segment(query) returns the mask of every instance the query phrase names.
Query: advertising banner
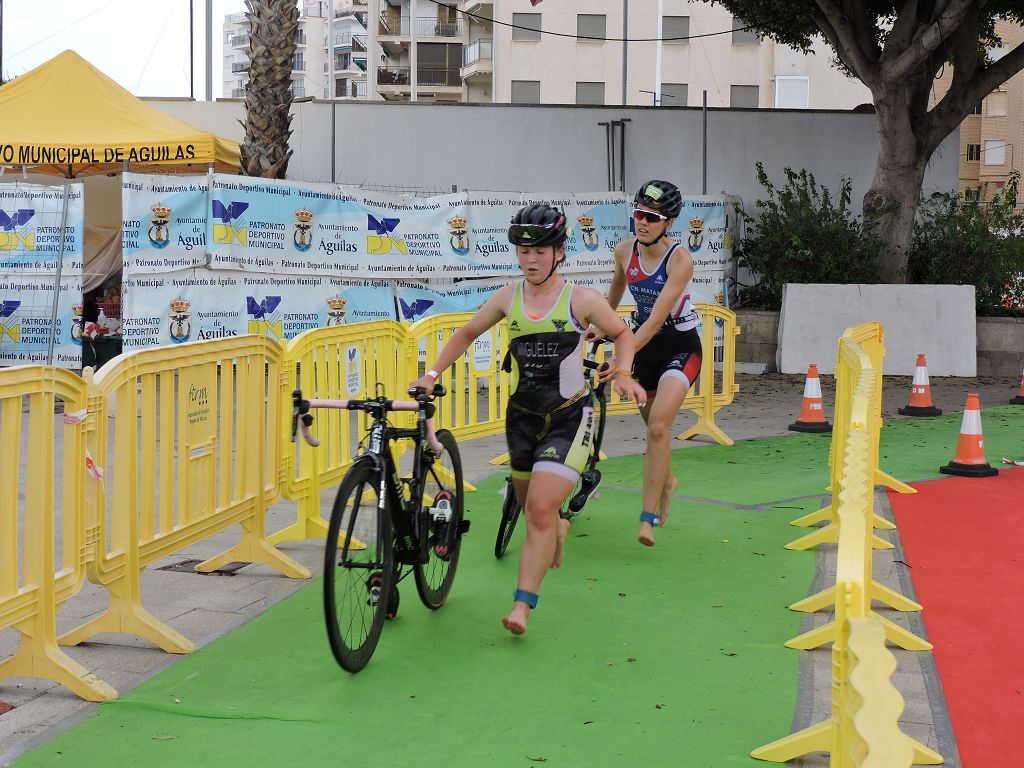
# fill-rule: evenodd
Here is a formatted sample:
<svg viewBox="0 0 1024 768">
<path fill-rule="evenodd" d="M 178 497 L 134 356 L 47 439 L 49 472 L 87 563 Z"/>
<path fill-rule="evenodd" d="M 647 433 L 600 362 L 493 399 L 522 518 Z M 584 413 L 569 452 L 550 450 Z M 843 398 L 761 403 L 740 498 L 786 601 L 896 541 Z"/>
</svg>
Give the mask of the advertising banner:
<svg viewBox="0 0 1024 768">
<path fill-rule="evenodd" d="M 175 343 L 256 333 L 280 340 L 287 340 L 308 329 L 364 321 L 397 319 L 391 283 L 368 280 L 351 280 L 314 276 L 294 276 L 221 270 L 195 269 L 154 275 L 127 275 L 123 282 L 122 329 L 124 351 Z"/>
<path fill-rule="evenodd" d="M 0 185 L 0 273 L 23 271 L 38 274 L 55 274 L 61 249 L 61 226 L 64 221 L 63 256 L 62 275 L 81 275 L 83 255 L 84 223 L 83 184 L 75 182 L 62 186 L 52 186 L 18 183 Z M 63 216 L 66 185 L 67 189 L 67 217 Z"/>
<path fill-rule="evenodd" d="M 52 274 L 43 274 L 0 272 L 0 366 L 46 363 L 51 329 L 55 334 L 53 365 L 66 368 L 81 368 L 82 290 L 80 273 L 62 277 L 57 307 L 56 326 L 52 320 L 55 280 Z"/>
<path fill-rule="evenodd" d="M 208 200 L 208 175 L 179 176 L 127 174 L 122 175 L 122 248 L 124 268 L 132 273 L 165 272 L 206 265 L 206 239 Z"/>
</svg>

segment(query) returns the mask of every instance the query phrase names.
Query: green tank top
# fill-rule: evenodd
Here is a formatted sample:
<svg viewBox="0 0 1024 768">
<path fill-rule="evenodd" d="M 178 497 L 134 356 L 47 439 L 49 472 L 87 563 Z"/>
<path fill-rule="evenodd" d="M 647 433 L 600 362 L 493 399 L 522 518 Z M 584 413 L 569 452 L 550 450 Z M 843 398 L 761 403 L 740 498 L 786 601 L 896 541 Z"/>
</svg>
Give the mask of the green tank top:
<svg viewBox="0 0 1024 768">
<path fill-rule="evenodd" d="M 543 317 L 538 319 L 530 318 L 524 307 L 523 284 L 522 279 L 516 285 L 507 316 L 508 342 L 512 360 L 512 392 L 510 400 L 525 410 L 537 413 L 550 413 L 578 395 L 586 387 L 583 372 L 583 331 L 571 311 L 573 282 L 567 281 L 553 308 Z"/>
</svg>

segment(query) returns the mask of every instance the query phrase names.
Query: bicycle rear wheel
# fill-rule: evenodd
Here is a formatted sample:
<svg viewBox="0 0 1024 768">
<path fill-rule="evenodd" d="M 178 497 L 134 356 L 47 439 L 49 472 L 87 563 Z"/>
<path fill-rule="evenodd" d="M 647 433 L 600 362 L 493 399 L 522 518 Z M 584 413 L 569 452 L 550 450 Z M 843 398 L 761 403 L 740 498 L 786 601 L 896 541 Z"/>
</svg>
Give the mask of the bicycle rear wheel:
<svg viewBox="0 0 1024 768">
<path fill-rule="evenodd" d="M 494 552 L 494 557 L 500 559 L 506 551 L 511 539 L 522 510 L 515 493 L 510 477 L 506 479 L 507 484 L 501 517 L 496 538 Z"/>
<path fill-rule="evenodd" d="M 393 537 L 389 516 L 378 509 L 379 475 L 370 461 L 359 461 L 349 470 L 343 479 L 336 497 L 327 534 L 324 568 L 324 609 L 329 643 L 335 659 L 346 670 L 355 674 L 369 662 L 379 640 L 393 586 Z"/>
<path fill-rule="evenodd" d="M 454 437 L 449 430 L 439 430 L 436 436 L 442 447 L 441 453 L 425 468 L 421 530 L 427 532 L 428 562 L 415 565 L 414 572 L 417 589 L 422 602 L 429 608 L 436 609 L 443 605 L 451 589 L 457 568 L 461 547 L 461 537 L 464 530 L 464 510 L 463 473 L 459 451 Z M 451 510 L 448 519 L 435 518 L 430 509 Z"/>
</svg>

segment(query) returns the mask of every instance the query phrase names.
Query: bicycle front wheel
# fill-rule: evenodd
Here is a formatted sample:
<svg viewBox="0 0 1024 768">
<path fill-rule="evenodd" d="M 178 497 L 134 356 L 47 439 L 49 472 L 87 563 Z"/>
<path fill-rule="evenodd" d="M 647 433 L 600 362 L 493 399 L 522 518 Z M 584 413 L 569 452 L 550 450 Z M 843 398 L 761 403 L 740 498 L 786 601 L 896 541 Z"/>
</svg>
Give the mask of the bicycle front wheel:
<svg viewBox="0 0 1024 768">
<path fill-rule="evenodd" d="M 439 430 L 436 436 L 443 449 L 425 469 L 423 496 L 423 507 L 421 511 L 421 530 L 427 532 L 428 561 L 415 565 L 414 574 L 418 593 L 424 605 L 434 610 L 442 606 L 450 592 L 457 568 L 461 547 L 461 538 L 464 527 L 463 471 L 456 441 L 449 430 Z"/>
<path fill-rule="evenodd" d="M 519 503 L 510 477 L 505 479 L 507 483 L 505 496 L 502 508 L 502 512 L 495 543 L 494 556 L 499 559 L 504 555 L 510 542 L 522 509 Z"/>
<path fill-rule="evenodd" d="M 357 673 L 369 662 L 380 637 L 393 585 L 393 540 L 390 518 L 378 509 L 379 474 L 371 462 L 359 461 L 351 468 L 342 480 L 333 508 L 327 535 L 324 568 L 324 609 L 329 643 L 335 659 L 348 672 Z"/>
</svg>

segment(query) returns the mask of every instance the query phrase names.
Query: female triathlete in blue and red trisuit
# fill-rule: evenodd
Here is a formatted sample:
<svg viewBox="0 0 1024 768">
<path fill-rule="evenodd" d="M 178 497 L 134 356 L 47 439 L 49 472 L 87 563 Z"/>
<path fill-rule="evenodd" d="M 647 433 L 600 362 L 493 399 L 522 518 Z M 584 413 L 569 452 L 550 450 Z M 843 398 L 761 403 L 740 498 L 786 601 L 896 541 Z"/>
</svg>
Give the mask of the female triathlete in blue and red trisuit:
<svg viewBox="0 0 1024 768">
<path fill-rule="evenodd" d="M 666 181 L 653 180 L 641 185 L 633 200 L 636 237 L 621 241 L 616 247 L 614 273 L 607 297 L 610 305 L 617 309 L 627 285 L 637 306 L 633 316 L 637 352 L 634 359 L 633 376 L 648 393 L 647 402 L 638 408 L 647 426 L 647 446 L 644 465 L 643 501 L 638 538 L 643 545 L 654 546 L 654 526 L 663 524 L 668 515 L 671 498 L 678 484 L 670 468 L 670 440 L 673 420 L 700 371 L 702 354 L 696 316 L 690 303 L 690 285 L 694 269 L 693 260 L 688 251 L 666 235 L 682 207 L 681 194 L 676 186 Z"/>
</svg>

